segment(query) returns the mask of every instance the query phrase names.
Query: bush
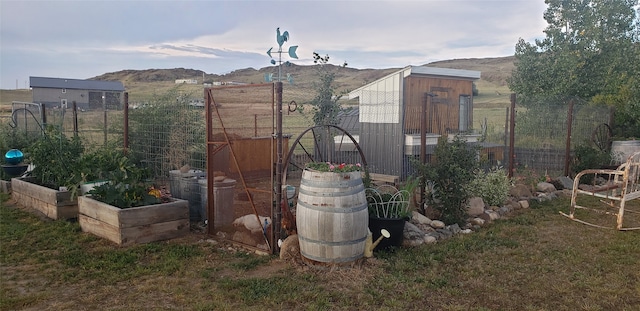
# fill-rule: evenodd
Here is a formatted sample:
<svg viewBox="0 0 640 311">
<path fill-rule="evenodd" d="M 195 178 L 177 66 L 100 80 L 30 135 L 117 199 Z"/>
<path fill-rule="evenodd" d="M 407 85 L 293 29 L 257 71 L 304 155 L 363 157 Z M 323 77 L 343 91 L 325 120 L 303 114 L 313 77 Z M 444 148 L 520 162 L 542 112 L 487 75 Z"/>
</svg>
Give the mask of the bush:
<svg viewBox="0 0 640 311">
<path fill-rule="evenodd" d="M 575 147 L 574 154 L 574 160 L 572 166 L 572 172 L 576 174 L 585 169 L 594 169 L 608 167 L 611 163 L 612 159 L 610 153 L 590 146 L 586 144 L 582 144 Z M 583 177 L 582 183 L 591 183 L 593 176 L 592 174 L 588 174 Z"/>
<path fill-rule="evenodd" d="M 476 171 L 474 179 L 469 184 L 466 191 L 472 196 L 481 197 L 485 203 L 491 206 L 499 206 L 507 199 L 511 185 L 511 182 L 504 169 L 493 169 L 487 172 L 479 170 Z"/>
<path fill-rule="evenodd" d="M 474 178 L 473 172 L 478 168 L 479 162 L 477 157 L 478 149 L 468 144 L 463 140 L 456 136 L 452 142 L 448 142 L 446 138 L 441 138 L 435 150 L 434 161 L 419 169 L 424 176 L 425 180 L 429 181 L 433 186 L 431 192 L 427 197 L 428 202 L 434 209 L 440 213 L 440 217 L 442 221 L 448 224 L 456 223 L 463 225 L 465 221 L 466 209 L 465 203 L 468 199 L 469 195 L 467 191 L 468 185 Z"/>
</svg>

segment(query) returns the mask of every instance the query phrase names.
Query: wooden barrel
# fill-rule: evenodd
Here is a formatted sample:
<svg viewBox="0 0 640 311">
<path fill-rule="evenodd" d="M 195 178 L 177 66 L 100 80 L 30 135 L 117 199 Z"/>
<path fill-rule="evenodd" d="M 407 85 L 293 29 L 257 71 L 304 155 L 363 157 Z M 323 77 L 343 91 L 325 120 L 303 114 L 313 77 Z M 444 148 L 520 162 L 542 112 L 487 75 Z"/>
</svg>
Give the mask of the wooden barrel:
<svg viewBox="0 0 640 311">
<path fill-rule="evenodd" d="M 299 189 L 296 213 L 296 220 L 301 254 L 304 258 L 323 263 L 342 264 L 352 262 L 363 257 L 368 230 L 368 213 L 364 187 L 360 172 L 338 173 L 304 170 Z"/>
</svg>

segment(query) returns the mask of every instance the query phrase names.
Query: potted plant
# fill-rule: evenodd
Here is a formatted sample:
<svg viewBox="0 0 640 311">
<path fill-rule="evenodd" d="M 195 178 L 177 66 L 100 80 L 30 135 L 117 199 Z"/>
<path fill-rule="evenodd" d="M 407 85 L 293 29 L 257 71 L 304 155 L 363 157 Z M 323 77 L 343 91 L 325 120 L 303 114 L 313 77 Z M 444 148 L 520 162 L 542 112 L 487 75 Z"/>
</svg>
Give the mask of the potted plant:
<svg viewBox="0 0 640 311">
<path fill-rule="evenodd" d="M 384 185 L 373 188 L 367 188 L 366 193 L 369 215 L 369 228 L 372 233 L 373 240 L 377 240 L 380 237 L 382 228 L 390 232 L 390 237 L 381 241 L 378 247 L 380 249 L 387 249 L 401 245 L 403 240 L 403 234 L 405 223 L 411 217 L 412 211 L 412 201 L 414 192 L 418 184 L 418 179 L 414 178 L 409 178 L 400 189 L 390 185 Z"/>
<path fill-rule="evenodd" d="M 42 137 L 25 148 L 26 155 L 33 168 L 28 177 L 12 178 L 12 195 L 15 201 L 22 205 L 32 207 L 53 219 L 67 219 L 77 217 L 77 186 L 81 179 L 78 171 L 84 148 L 80 139 L 76 137 L 68 138 L 58 129 L 52 126 L 47 126 L 43 132 Z"/>
<path fill-rule="evenodd" d="M 125 155 L 118 159 L 118 168 L 110 173 L 108 177 L 108 182 L 97 186 L 86 195 L 78 198 L 79 223 L 82 230 L 110 240 L 120 245 L 126 245 L 170 239 L 188 234 L 190 225 L 188 201 L 171 198 L 144 181 L 146 171 L 134 165 Z"/>
</svg>

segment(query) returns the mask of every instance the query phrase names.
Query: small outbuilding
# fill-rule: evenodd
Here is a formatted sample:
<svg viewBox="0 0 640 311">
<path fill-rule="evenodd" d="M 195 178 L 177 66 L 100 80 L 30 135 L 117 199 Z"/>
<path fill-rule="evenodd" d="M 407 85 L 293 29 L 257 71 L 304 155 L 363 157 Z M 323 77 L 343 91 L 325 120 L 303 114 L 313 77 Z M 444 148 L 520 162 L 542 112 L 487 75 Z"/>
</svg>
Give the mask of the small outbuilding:
<svg viewBox="0 0 640 311">
<path fill-rule="evenodd" d="M 349 92 L 349 99 L 358 98 L 359 103 L 358 114 L 358 139 L 371 171 L 376 173 L 399 176 L 403 178 L 410 174 L 410 158 L 420 156 L 420 137 L 422 122 L 425 122 L 428 153 L 432 153 L 439 137 L 452 137 L 457 134 L 463 135 L 471 143 L 477 140 L 480 135 L 474 134 L 472 129 L 473 113 L 473 82 L 480 78 L 481 72 L 477 71 L 419 66 L 409 66 Z"/>
<path fill-rule="evenodd" d="M 43 104 L 48 108 L 71 108 L 72 103 L 75 101 L 78 109 L 92 110 L 113 109 L 121 109 L 123 104 L 123 94 L 125 89 L 122 83 L 118 81 L 110 81 L 88 80 L 62 78 L 40 77 L 30 77 L 30 85 L 32 92 L 33 102 Z"/>
</svg>

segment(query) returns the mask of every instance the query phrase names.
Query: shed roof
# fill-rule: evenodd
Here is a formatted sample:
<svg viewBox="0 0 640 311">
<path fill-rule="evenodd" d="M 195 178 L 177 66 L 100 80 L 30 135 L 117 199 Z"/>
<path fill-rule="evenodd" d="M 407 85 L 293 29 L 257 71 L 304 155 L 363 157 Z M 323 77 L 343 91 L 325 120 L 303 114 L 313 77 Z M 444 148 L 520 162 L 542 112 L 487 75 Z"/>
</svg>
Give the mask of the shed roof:
<svg viewBox="0 0 640 311">
<path fill-rule="evenodd" d="M 120 92 L 125 91 L 123 84 L 118 81 L 110 81 L 88 80 L 60 78 L 40 77 L 32 77 L 30 79 L 30 88 L 45 88 L 70 89 L 92 90 L 109 91 L 116 91 Z"/>
<path fill-rule="evenodd" d="M 354 90 L 349 93 L 349 100 L 360 96 L 361 91 L 381 81 L 390 77 L 399 75 L 404 78 L 414 75 L 425 76 L 431 76 L 452 79 L 475 80 L 480 79 L 481 75 L 480 71 L 456 69 L 434 67 L 422 66 L 408 66 L 404 68 L 380 78 L 379 79 Z"/>
</svg>

